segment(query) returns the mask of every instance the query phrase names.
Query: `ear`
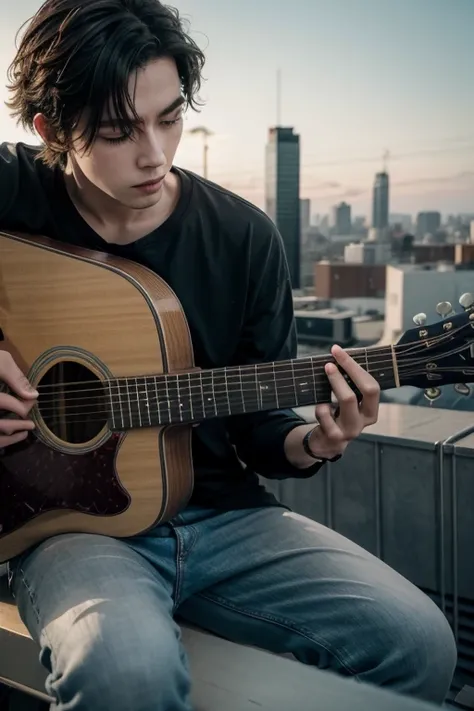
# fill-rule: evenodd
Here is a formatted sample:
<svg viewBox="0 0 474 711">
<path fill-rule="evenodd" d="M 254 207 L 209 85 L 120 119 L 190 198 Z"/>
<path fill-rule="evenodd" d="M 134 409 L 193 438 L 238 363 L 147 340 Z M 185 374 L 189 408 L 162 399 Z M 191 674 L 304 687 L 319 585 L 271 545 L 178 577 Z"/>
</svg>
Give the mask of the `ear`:
<svg viewBox="0 0 474 711">
<path fill-rule="evenodd" d="M 48 122 L 48 121 L 44 115 L 39 113 L 34 116 L 33 120 L 33 124 L 36 131 L 45 144 L 56 150 L 60 150 L 60 146 L 58 146 L 54 132 Z"/>
</svg>

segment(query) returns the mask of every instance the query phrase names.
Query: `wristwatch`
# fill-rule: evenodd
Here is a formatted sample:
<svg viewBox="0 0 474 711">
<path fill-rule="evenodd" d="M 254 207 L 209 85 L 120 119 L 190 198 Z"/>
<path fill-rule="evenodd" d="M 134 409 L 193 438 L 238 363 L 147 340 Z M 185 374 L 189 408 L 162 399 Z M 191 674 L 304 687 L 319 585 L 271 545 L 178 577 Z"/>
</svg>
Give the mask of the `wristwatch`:
<svg viewBox="0 0 474 711">
<path fill-rule="evenodd" d="M 312 434 L 319 425 L 315 425 L 317 426 L 307 432 L 302 441 L 304 451 L 309 456 L 315 460 L 322 463 L 329 462 L 334 462 L 339 460 L 342 456 L 342 454 L 338 454 L 332 458 L 325 458 L 315 455 L 311 449 L 309 443 L 310 438 Z"/>
</svg>

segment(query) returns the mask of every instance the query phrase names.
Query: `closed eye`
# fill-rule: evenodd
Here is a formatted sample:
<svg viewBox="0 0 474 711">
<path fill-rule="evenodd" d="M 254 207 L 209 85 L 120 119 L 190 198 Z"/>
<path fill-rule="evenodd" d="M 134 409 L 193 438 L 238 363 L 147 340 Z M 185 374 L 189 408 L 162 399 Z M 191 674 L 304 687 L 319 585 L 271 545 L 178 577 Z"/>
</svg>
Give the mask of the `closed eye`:
<svg viewBox="0 0 474 711">
<path fill-rule="evenodd" d="M 129 140 L 130 136 L 125 135 L 114 137 L 109 137 L 101 136 L 100 138 L 108 143 L 113 144 L 119 144 Z M 168 120 L 162 120 L 159 124 L 166 128 L 170 128 L 178 124 L 181 120 L 183 116 L 182 111 L 176 118 Z"/>
</svg>

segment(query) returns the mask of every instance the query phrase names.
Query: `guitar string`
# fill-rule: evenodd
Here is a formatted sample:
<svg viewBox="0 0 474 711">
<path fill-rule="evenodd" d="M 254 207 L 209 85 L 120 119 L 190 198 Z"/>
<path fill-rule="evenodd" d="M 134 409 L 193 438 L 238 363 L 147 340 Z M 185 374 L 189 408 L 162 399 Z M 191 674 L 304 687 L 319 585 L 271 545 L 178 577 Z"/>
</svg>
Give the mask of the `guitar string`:
<svg viewBox="0 0 474 711">
<path fill-rule="evenodd" d="M 327 383 L 327 376 L 324 371 L 324 364 L 320 366 L 313 364 L 316 357 L 319 361 L 322 356 L 308 357 L 292 360 L 294 361 L 277 361 L 273 363 L 257 364 L 237 367 L 235 366 L 230 367 L 238 372 L 232 373 L 229 368 L 221 369 L 214 369 L 214 371 L 195 371 L 188 374 L 188 384 L 189 396 L 191 396 L 191 388 L 199 389 L 200 394 L 204 385 L 202 381 L 202 376 L 206 377 L 206 372 L 209 377 L 216 377 L 216 372 L 221 372 L 228 381 L 236 377 L 241 381 L 242 372 L 245 376 L 245 371 L 248 370 L 254 375 L 257 368 L 261 374 L 273 375 L 276 376 L 277 372 L 279 376 L 282 374 L 291 373 L 290 379 L 291 383 L 290 387 L 294 389 L 297 384 L 295 381 L 295 365 L 297 371 L 299 366 L 303 365 L 310 368 L 314 372 L 303 374 L 307 377 L 313 378 L 316 386 L 316 377 L 321 374 L 326 377 Z M 361 357 L 367 362 L 368 358 L 372 357 L 379 352 L 387 352 L 387 347 L 371 349 L 357 349 L 358 353 L 354 352 L 356 349 L 353 350 L 353 355 Z M 417 342 L 413 344 L 399 344 L 393 348 L 401 351 L 400 345 L 406 352 L 410 351 L 423 350 L 427 347 L 425 342 Z M 152 376 L 153 382 L 153 386 L 158 386 L 160 377 L 165 380 L 165 385 L 172 386 L 172 382 L 169 377 L 180 377 L 178 373 L 174 375 L 168 374 L 161 374 L 157 376 Z M 134 388 L 129 379 L 125 381 L 125 385 L 114 385 L 112 380 L 106 381 L 111 384 L 111 388 L 116 388 L 117 392 L 112 394 L 119 395 L 122 388 L 125 387 L 128 395 L 130 387 Z M 456 329 L 438 338 L 438 342 L 448 338 L 452 339 L 456 331 L 461 329 Z M 410 364 L 406 364 L 400 363 L 398 368 L 399 373 L 403 373 L 405 366 L 413 367 L 415 363 L 411 362 Z M 200 383 L 195 385 L 190 385 L 190 378 L 194 376 L 199 376 Z M 377 361 L 372 365 L 383 362 L 391 363 L 393 368 L 393 358 L 387 357 L 382 360 Z M 179 388 L 184 387 L 184 383 L 181 387 L 176 379 L 177 393 L 178 397 L 186 397 L 186 394 L 179 393 Z M 441 357 L 446 357 L 446 354 L 437 354 L 429 359 L 432 360 Z M 138 380 L 144 379 L 148 379 L 147 376 L 139 376 L 135 379 L 138 388 Z M 103 386 L 103 381 L 92 381 L 96 386 Z M 262 373 L 262 368 L 271 368 L 270 373 Z M 82 389 L 77 391 L 82 395 L 88 390 Z M 55 389 L 63 386 L 61 384 L 54 384 Z M 464 350 L 465 346 L 461 346 L 457 350 Z M 253 385 L 248 391 L 255 391 Z M 281 384 L 281 377 L 279 387 L 287 387 Z M 228 392 L 224 396 L 228 401 Z M 288 363 L 290 363 L 291 368 L 287 369 Z M 241 386 L 240 390 L 243 396 L 243 389 Z M 82 381 L 85 385 L 88 381 Z M 69 391 L 69 395 L 75 391 Z M 303 377 L 300 372 L 298 376 Z M 90 390 L 96 392 L 95 388 Z M 119 383 L 119 379 L 114 380 Z M 375 374 L 373 370 L 371 374 Z M 167 378 L 170 382 L 166 382 Z M 47 394 L 51 394 L 51 390 Z M 279 394 L 283 397 L 283 393 Z M 42 400 L 41 405 L 44 405 Z"/>
<path fill-rule="evenodd" d="M 366 359 L 378 353 L 385 353 L 387 363 L 393 360 L 393 355 L 403 350 L 406 354 L 418 350 L 424 350 L 428 346 L 439 345 L 446 340 L 450 340 L 468 325 L 474 327 L 473 323 L 461 325 L 448 331 L 440 336 L 408 343 L 400 343 L 389 346 L 348 349 L 348 353 L 355 359 L 359 356 Z M 321 370 L 321 367 L 313 362 L 324 360 L 322 371 L 326 363 L 335 361 L 329 352 L 325 355 L 311 356 L 267 363 L 249 364 L 212 369 L 216 374 L 220 371 L 228 373 L 227 377 L 240 377 L 247 370 L 254 370 L 256 366 L 261 370 L 266 367 L 287 367 L 290 363 L 292 368 L 301 364 L 309 364 Z M 67 385 L 74 385 L 95 384 L 99 382 L 110 382 L 124 379 L 114 379 L 79 381 L 38 385 L 37 389 L 48 389 L 61 388 Z M 137 376 L 139 378 L 168 377 L 173 374 L 161 374 L 157 375 Z M 189 371 L 189 375 L 206 373 L 206 370 Z M 233 370 L 239 371 L 234 375 Z"/>
<path fill-rule="evenodd" d="M 71 410 L 75 407 L 83 408 L 92 404 L 90 397 L 82 398 L 70 398 L 63 396 L 63 415 L 67 415 L 72 417 L 102 414 L 109 417 L 113 412 L 113 408 L 129 409 L 133 406 L 140 408 L 140 395 L 143 396 L 143 392 L 130 393 L 130 389 L 127 393 L 127 402 L 113 403 L 113 395 L 118 397 L 119 393 L 108 393 L 102 392 L 97 400 L 105 401 L 106 409 L 101 411 L 96 409 L 90 412 L 77 411 L 71 416 Z M 314 389 L 305 391 L 301 391 L 301 383 L 296 383 L 291 377 L 289 385 L 280 382 L 274 396 L 273 401 L 278 408 L 280 399 L 283 402 L 287 396 L 291 394 L 291 403 L 312 393 L 316 403 L 320 400 L 321 392 L 318 392 L 318 385 L 320 390 L 326 385 L 325 391 L 329 382 L 327 378 L 323 382 L 314 380 Z M 243 400 L 248 398 L 249 393 L 258 402 L 263 402 L 265 395 L 265 391 L 257 390 L 258 382 L 254 386 L 247 388 L 242 387 L 236 390 L 216 391 L 215 386 L 212 392 L 206 395 L 207 400 L 212 401 L 217 409 L 223 402 L 226 407 L 230 407 L 230 399 L 235 400 L 236 395 Z M 147 397 L 148 405 L 157 405 L 160 409 L 164 404 L 169 411 L 183 400 L 188 400 L 195 395 L 190 388 L 184 393 L 177 387 L 174 393 L 172 388 L 167 387 L 167 392 L 155 393 Z M 47 416 L 49 411 L 57 412 L 57 407 L 45 407 L 41 400 L 35 407 L 39 410 L 42 416 Z M 404 365 L 398 372 L 404 377 L 415 374 L 409 369 L 415 367 L 416 362 L 409 365 Z M 196 386 L 204 402 L 205 393 L 203 388 Z M 387 375 L 389 379 L 387 384 L 394 385 L 393 376 Z M 191 403 L 190 412 L 199 408 L 199 403 L 193 407 Z M 379 378 L 381 385 L 384 375 L 381 371 Z M 463 373 L 464 368 L 460 367 L 453 369 Z M 425 371 L 419 371 L 418 374 L 426 375 Z M 86 400 L 85 404 L 75 404 Z M 437 373 L 444 370 L 437 368 Z M 133 398 L 129 397 L 133 393 Z"/>
<path fill-rule="evenodd" d="M 147 395 L 149 390 L 166 390 L 160 393 L 160 397 L 166 397 L 167 391 L 176 389 L 178 397 L 191 397 L 195 394 L 201 394 L 204 388 L 211 386 L 212 391 L 216 391 L 216 387 L 225 387 L 225 392 L 236 393 L 252 392 L 260 385 L 271 384 L 277 392 L 280 388 L 299 388 L 302 383 L 297 381 L 303 378 L 313 380 L 315 388 L 317 379 L 320 386 L 325 386 L 329 382 L 326 374 L 321 369 L 317 372 L 311 372 L 299 373 L 286 369 L 278 373 L 271 371 L 264 375 L 275 376 L 273 383 L 255 378 L 255 370 L 252 368 L 252 375 L 255 379 L 255 383 L 249 384 L 242 378 L 238 378 L 237 385 L 231 377 L 226 376 L 222 382 L 215 382 L 215 376 L 206 382 L 199 376 L 199 383 L 192 383 L 190 379 L 179 382 L 180 375 L 156 376 L 149 378 L 141 376 L 127 379 L 126 385 L 115 385 L 113 381 L 109 380 L 104 388 L 103 381 L 96 381 L 98 387 L 61 392 L 60 400 L 65 400 L 69 403 L 74 402 L 89 401 L 90 397 L 83 393 L 93 393 L 100 397 L 121 397 L 125 395 L 128 399 L 131 391 L 135 400 L 138 388 L 141 395 Z M 413 367 L 424 362 L 419 359 L 411 359 L 409 364 L 401 363 L 397 369 L 399 375 L 406 375 L 405 371 L 406 367 Z M 59 400 L 55 397 L 46 396 L 39 401 L 42 409 Z M 386 376 L 394 379 L 393 361 L 389 360 L 386 364 L 391 366 L 391 372 Z M 376 369 L 370 367 L 367 372 L 376 376 Z M 429 359 L 433 361 L 446 355 L 442 354 Z M 384 376 L 383 369 L 379 368 L 379 378 Z M 80 393 L 80 396 L 70 397 L 75 393 Z M 281 374 L 289 376 L 281 379 Z M 464 350 L 460 346 L 458 350 Z M 455 353 L 454 348 L 451 354 Z"/>
<path fill-rule="evenodd" d="M 325 365 L 330 362 L 334 362 L 333 356 L 329 353 L 324 355 L 308 356 L 293 359 L 263 363 L 235 365 L 226 367 L 189 371 L 190 376 L 195 376 L 213 370 L 216 375 L 227 371 L 229 377 L 240 377 L 240 373 L 234 373 L 231 371 L 242 371 L 245 375 L 246 370 L 254 371 L 256 366 L 260 371 L 266 367 L 272 368 L 277 367 L 298 367 L 302 364 L 313 364 L 313 367 L 323 370 Z M 375 364 L 393 361 L 393 350 L 395 354 L 404 352 L 405 355 L 417 350 L 422 350 L 426 352 L 428 341 L 418 341 L 413 343 L 401 343 L 390 346 L 374 347 L 351 349 L 347 351 L 355 360 L 359 357 L 365 360 L 377 354 L 383 354 L 384 358 L 373 363 Z M 448 333 L 435 337 L 428 342 L 432 345 L 439 345 L 445 340 L 451 340 L 456 333 L 466 327 L 463 325 L 453 330 Z M 50 389 L 67 385 L 84 384 L 96 384 L 98 380 L 76 381 L 52 384 L 39 385 L 37 389 Z M 157 376 L 153 374 L 136 376 L 140 378 L 167 377 L 177 375 L 172 373 L 161 373 Z M 125 378 L 103 379 L 99 382 L 107 382 L 120 380 Z M 180 373 L 179 376 L 186 376 L 188 373 Z M 324 361 L 322 365 L 314 361 Z"/>
<path fill-rule="evenodd" d="M 198 379 L 200 383 L 191 383 L 191 387 L 200 388 L 205 378 L 216 378 L 221 377 L 232 384 L 236 378 L 239 383 L 249 372 L 253 378 L 258 370 L 257 375 L 275 377 L 281 380 L 281 375 L 288 375 L 293 381 L 296 376 L 303 377 L 316 377 L 322 375 L 326 378 L 325 365 L 316 365 L 312 359 L 301 358 L 294 361 L 277 361 L 273 363 L 257 364 L 242 366 L 232 366 L 228 368 L 208 369 L 186 373 L 162 373 L 154 375 L 119 378 L 89 381 L 72 381 L 68 383 L 59 383 L 43 386 L 44 389 L 48 388 L 48 395 L 53 394 L 53 390 L 58 390 L 62 395 L 62 388 L 66 385 L 79 385 L 94 384 L 96 388 L 69 390 L 67 394 L 94 392 L 100 387 L 107 386 L 117 389 L 127 389 L 136 385 L 133 381 L 149 381 L 148 386 L 153 387 L 157 384 L 173 384 L 174 380 L 189 378 L 187 382 Z M 366 371 L 372 374 L 374 367 L 385 365 L 394 367 L 394 357 L 387 356 L 382 359 L 372 361 L 361 354 L 362 361 L 358 364 L 365 367 Z M 447 355 L 445 352 L 441 354 L 432 354 L 428 360 L 436 360 Z M 398 371 L 406 365 L 402 361 L 397 361 Z M 310 373 L 297 372 L 304 369 L 312 369 Z M 182 382 L 178 387 L 184 387 L 186 383 Z M 449 354 L 455 352 L 454 348 Z M 464 346 L 459 348 L 463 350 Z"/>
<path fill-rule="evenodd" d="M 98 388 L 63 392 L 60 396 L 41 398 L 38 402 L 42 412 L 55 408 L 55 404 L 68 403 L 77 403 L 81 407 L 95 397 L 99 399 L 123 399 L 127 401 L 131 398 L 135 401 L 139 397 L 169 399 L 170 392 L 176 398 L 182 398 L 200 396 L 205 391 L 211 394 L 236 396 L 254 393 L 263 386 L 267 385 L 271 391 L 278 395 L 285 389 L 293 391 L 300 390 L 303 384 L 311 383 L 315 391 L 328 388 L 329 380 L 325 374 L 308 372 L 288 376 L 283 378 L 279 377 L 275 380 L 263 381 L 255 378 L 253 383 L 247 383 L 244 378 L 236 383 L 228 378 L 219 382 L 214 379 L 203 380 L 198 383 L 191 383 L 187 381 L 180 383 L 171 379 L 165 382 L 156 378 L 151 381 L 143 382 L 141 378 L 134 378 L 126 385 L 117 386 L 110 384 L 104 388 L 101 382 L 97 383 Z M 386 368 L 380 368 L 378 373 L 376 369 L 370 369 L 370 374 L 378 379 L 386 377 L 392 382 L 395 378 L 393 372 L 385 373 Z M 71 397 L 71 393 L 82 393 Z M 94 395 L 83 395 L 83 393 L 94 393 Z"/>
<path fill-rule="evenodd" d="M 160 412 L 160 405 L 155 413 L 136 408 L 132 411 L 131 407 L 139 404 L 138 401 L 129 401 L 130 409 L 125 404 L 121 413 L 116 412 L 114 418 L 110 408 L 103 411 L 79 412 L 74 415 L 59 415 L 55 418 L 48 420 L 47 424 L 70 421 L 76 424 L 83 424 L 91 422 L 102 422 L 106 419 L 126 419 L 132 421 L 149 419 L 151 427 L 151 418 L 159 417 L 168 415 L 168 419 L 157 424 L 179 424 L 182 417 L 189 421 L 193 421 L 197 411 L 201 410 L 203 414 L 195 419 L 199 420 L 208 419 L 212 417 L 225 417 L 234 414 L 244 414 L 252 410 L 252 403 L 247 403 L 247 408 L 238 413 L 226 412 L 216 412 L 223 406 L 229 410 L 229 401 L 226 396 L 221 399 L 214 398 L 211 405 L 203 405 L 195 407 L 185 407 L 179 408 L 168 406 L 165 413 Z M 252 400 L 257 406 L 257 411 L 264 409 L 279 409 L 274 406 L 262 407 L 263 401 L 262 397 L 255 394 Z M 294 396 L 292 396 L 291 402 L 280 407 L 289 408 L 299 406 L 294 401 Z M 423 371 L 411 371 L 408 375 L 426 374 Z M 331 399 L 319 400 L 319 404 L 328 403 Z M 306 406 L 318 404 L 312 399 Z M 77 420 L 77 416 L 89 418 L 86 420 Z M 93 415 L 95 416 L 103 414 L 103 417 L 89 417 Z M 445 369 L 450 373 L 453 369 Z M 285 396 L 283 394 L 280 399 L 283 400 Z M 210 414 L 207 410 L 214 410 Z M 312 391 L 307 391 L 308 396 Z M 306 393 L 301 393 L 301 398 Z M 171 411 L 176 408 L 176 412 Z"/>
</svg>

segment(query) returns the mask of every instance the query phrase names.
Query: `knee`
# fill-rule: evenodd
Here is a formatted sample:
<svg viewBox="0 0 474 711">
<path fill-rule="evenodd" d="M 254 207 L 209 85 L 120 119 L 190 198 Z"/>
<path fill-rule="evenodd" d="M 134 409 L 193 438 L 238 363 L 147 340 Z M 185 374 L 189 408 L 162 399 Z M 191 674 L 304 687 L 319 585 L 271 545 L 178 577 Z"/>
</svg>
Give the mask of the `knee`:
<svg viewBox="0 0 474 711">
<path fill-rule="evenodd" d="M 74 649 L 74 634 L 68 642 L 68 649 L 62 651 L 62 655 L 67 657 L 62 665 L 62 672 L 56 679 L 51 674 L 47 687 L 57 704 L 55 708 L 76 711 L 131 711 L 150 711 L 155 708 L 164 711 L 190 711 L 189 698 L 190 683 L 185 653 L 175 633 L 150 620 L 147 626 L 138 625 L 132 630 L 117 629 L 115 633 L 100 628 L 100 635 L 91 637 L 84 646 L 84 640 Z"/>
<path fill-rule="evenodd" d="M 391 597 L 391 600 L 376 601 L 372 607 L 368 626 L 370 638 L 366 663 L 371 658 L 369 675 L 376 684 L 389 686 L 401 693 L 405 693 L 438 704 L 442 704 L 450 688 L 457 660 L 457 652 L 454 637 L 446 618 L 441 611 L 427 596 L 417 590 L 410 600 Z M 362 672 L 359 678 L 365 678 Z"/>
</svg>

